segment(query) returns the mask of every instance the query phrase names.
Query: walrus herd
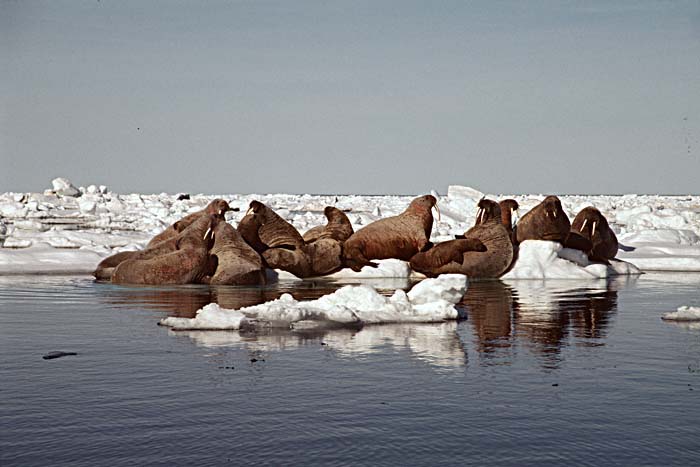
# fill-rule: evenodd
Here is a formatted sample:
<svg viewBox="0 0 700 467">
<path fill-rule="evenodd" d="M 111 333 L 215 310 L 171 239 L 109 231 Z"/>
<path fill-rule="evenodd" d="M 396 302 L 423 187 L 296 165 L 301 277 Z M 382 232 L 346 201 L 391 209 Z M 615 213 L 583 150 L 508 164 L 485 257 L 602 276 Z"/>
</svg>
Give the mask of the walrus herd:
<svg viewBox="0 0 700 467">
<path fill-rule="evenodd" d="M 327 225 L 317 226 L 302 234 L 268 206 L 258 201 L 252 201 L 236 229 L 225 220 L 225 213 L 233 210 L 224 199 L 215 199 L 206 207 L 179 220 L 151 239 L 143 250 L 118 253 L 102 260 L 93 274 L 97 279 L 120 284 L 174 285 L 179 284 L 262 285 L 266 282 L 265 268 L 285 270 L 301 278 L 328 275 L 347 267 L 359 272 L 364 266 L 377 267 L 373 260 L 395 258 L 409 262 L 412 269 L 429 277 L 447 273 L 461 273 L 473 278 L 498 278 L 510 270 L 517 258 L 519 244 L 526 240 L 545 240 L 558 242 L 566 247 L 583 251 L 591 261 L 608 264 L 618 251 L 617 238 L 603 215 L 594 207 L 583 208 L 570 222 L 557 196 L 548 196 L 514 224 L 512 219 L 519 206 L 515 200 L 508 199 L 498 202 L 484 198 L 479 201 L 475 225 L 455 239 L 434 244 L 430 241 L 434 221 L 432 209 L 440 216 L 436 198 L 430 194 L 414 199 L 401 214 L 372 222 L 355 232 L 345 213 L 331 205 L 324 209 Z"/>
</svg>

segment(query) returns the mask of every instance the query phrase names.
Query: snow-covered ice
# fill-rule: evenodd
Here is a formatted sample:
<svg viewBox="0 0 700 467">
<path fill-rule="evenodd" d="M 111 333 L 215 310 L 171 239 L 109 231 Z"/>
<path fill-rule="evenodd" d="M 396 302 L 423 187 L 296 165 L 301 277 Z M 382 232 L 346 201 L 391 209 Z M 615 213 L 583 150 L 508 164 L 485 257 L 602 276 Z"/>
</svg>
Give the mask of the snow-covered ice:
<svg viewBox="0 0 700 467">
<path fill-rule="evenodd" d="M 700 321 L 700 307 L 686 306 L 681 306 L 674 312 L 665 313 L 662 317 L 663 320 L 674 321 Z"/>
<path fill-rule="evenodd" d="M 222 197 L 241 210 L 229 214 L 228 220 L 235 225 L 243 216 L 250 201 L 257 199 L 269 205 L 302 232 L 326 222 L 322 211 L 327 204 L 345 210 L 356 230 L 376 219 L 399 214 L 415 196 L 396 196 L 252 194 L 212 195 L 192 194 L 188 200 L 169 194 L 118 194 L 109 191 L 106 186 L 93 184 L 77 188 L 69 180 L 57 178 L 52 183 L 53 187 L 42 193 L 0 193 L 0 274 L 60 273 L 60 265 L 42 259 L 35 248 L 39 244 L 48 244 L 56 250 L 49 253 L 45 246 L 40 246 L 46 257 L 68 255 L 63 249 L 71 249 L 69 268 L 63 272 L 75 272 L 75 262 L 85 263 L 79 270 L 88 273 L 104 257 L 122 250 L 143 247 L 152 236 L 183 216 L 201 209 L 214 198 Z M 577 252 L 550 245 L 524 246 L 517 264 L 506 278 L 570 278 L 574 279 L 638 273 L 628 262 L 641 270 L 700 271 L 700 196 L 609 195 L 562 195 L 562 207 L 572 219 L 579 210 L 590 205 L 596 206 L 607 218 L 620 241 L 619 260 L 610 266 L 590 264 Z M 435 223 L 431 240 L 435 242 L 451 239 L 473 225 L 477 202 L 484 194 L 476 189 L 462 186 L 449 186 L 446 195 L 438 197 L 442 218 Z M 330 279 L 358 279 L 384 277 L 409 277 L 412 273 L 405 262 L 392 260 L 381 263 L 380 268 L 365 268 L 360 274 L 345 269 L 333 275 Z M 514 198 L 519 202 L 521 215 L 541 201 L 545 195 L 486 195 L 495 199 Z M 279 280 L 296 279 L 287 273 L 280 273 Z"/>
<path fill-rule="evenodd" d="M 194 318 L 182 318 L 170 317 L 162 319 L 159 324 L 177 329 L 233 330 L 263 322 L 272 327 L 294 327 L 296 322 L 306 326 L 310 320 L 333 323 L 340 325 L 358 325 L 392 323 L 426 323 L 457 319 L 460 315 L 455 306 L 467 291 L 467 277 L 457 274 L 446 274 L 433 279 L 427 279 L 417 284 L 407 293 L 400 289 L 396 290 L 392 296 L 386 297 L 378 293 L 373 287 L 365 285 L 343 287 L 332 293 L 315 300 L 298 301 L 288 294 L 284 294 L 278 299 L 261 304 L 233 310 L 225 309 L 214 303 L 208 305 L 199 310 Z"/>
</svg>

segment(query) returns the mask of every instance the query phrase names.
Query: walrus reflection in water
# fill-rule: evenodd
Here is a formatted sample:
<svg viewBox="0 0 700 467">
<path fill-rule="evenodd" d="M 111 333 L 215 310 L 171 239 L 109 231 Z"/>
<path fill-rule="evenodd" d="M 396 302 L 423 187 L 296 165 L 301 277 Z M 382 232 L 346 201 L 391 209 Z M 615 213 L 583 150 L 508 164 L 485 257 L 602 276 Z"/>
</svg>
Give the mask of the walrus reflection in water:
<svg viewBox="0 0 700 467">
<path fill-rule="evenodd" d="M 617 254 L 619 245 L 615 234 L 610 227 L 607 220 L 598 209 L 591 207 L 586 207 L 577 214 L 571 226 L 571 230 L 569 238 L 567 241 L 567 247 L 579 249 L 587 254 L 590 260 L 609 264 L 609 260 L 614 258 Z M 583 237 L 584 243 L 572 241 L 577 237 Z"/>
<path fill-rule="evenodd" d="M 396 216 L 381 219 L 367 225 L 356 232 L 345 242 L 343 254 L 344 264 L 355 271 L 359 271 L 366 265 L 377 267 L 369 260 L 394 258 L 408 261 L 416 254 L 431 246 L 430 239 L 433 224 L 432 207 L 436 208 L 439 214 L 436 197 L 429 195 L 424 195 L 413 200 L 404 212 Z"/>
<path fill-rule="evenodd" d="M 513 257 L 513 247 L 510 235 L 502 223 L 499 204 L 491 200 L 483 199 L 478 203 L 479 209 L 475 225 L 470 229 L 459 239 L 441 243 L 426 251 L 416 254 L 410 261 L 412 269 L 422 273 L 429 277 L 435 277 L 441 274 L 450 273 L 457 273 L 464 274 L 471 278 L 496 278 L 501 276 L 511 264 Z"/>
<path fill-rule="evenodd" d="M 221 219 L 215 215 L 209 215 L 198 219 L 176 237 L 175 251 L 170 252 L 146 259 L 129 259 L 119 264 L 115 269 L 111 279 L 113 283 L 126 284 L 170 285 L 187 284 L 207 282 L 207 275 L 211 268 L 208 252 L 213 245 L 213 233 Z"/>
<path fill-rule="evenodd" d="M 285 270 L 301 278 L 329 274 L 338 270 L 342 267 L 341 255 L 342 248 L 339 242 L 330 238 L 321 238 L 307 245 L 297 230 L 289 223 L 283 219 L 270 208 L 259 201 L 252 201 L 245 217 L 240 221 L 238 229 L 246 242 L 259 252 L 270 268 Z"/>
<path fill-rule="evenodd" d="M 198 219 L 211 215 L 215 215 L 224 220 L 225 213 L 232 210 L 226 201 L 222 199 L 215 199 L 209 203 L 205 209 L 190 214 L 179 220 L 160 233 L 155 236 L 149 241 L 144 250 L 134 251 L 128 251 L 117 253 L 106 258 L 100 262 L 93 273 L 97 280 L 110 280 L 115 268 L 121 263 L 129 259 L 148 259 L 164 253 L 175 251 L 175 242 L 178 235 Z M 148 253 L 142 253 L 148 251 Z"/>
<path fill-rule="evenodd" d="M 326 225 L 314 227 L 302 235 L 305 242 L 310 243 L 323 238 L 329 238 L 341 242 L 346 241 L 354 232 L 353 228 L 346 214 L 339 209 L 328 205 L 324 210 L 324 214 L 328 221 Z"/>
<path fill-rule="evenodd" d="M 542 240 L 555 241 L 564 244 L 568 236 L 571 225 L 558 197 L 554 196 L 547 196 L 545 199 L 522 217 L 517 224 L 516 229 L 516 237 L 518 244 L 526 240 Z"/>
</svg>

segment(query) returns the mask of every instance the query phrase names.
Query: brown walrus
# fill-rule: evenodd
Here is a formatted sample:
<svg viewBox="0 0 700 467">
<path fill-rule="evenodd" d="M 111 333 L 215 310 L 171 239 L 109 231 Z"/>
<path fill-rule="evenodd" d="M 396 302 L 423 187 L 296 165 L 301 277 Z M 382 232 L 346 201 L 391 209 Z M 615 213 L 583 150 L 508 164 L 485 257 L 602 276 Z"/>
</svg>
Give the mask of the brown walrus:
<svg viewBox="0 0 700 467">
<path fill-rule="evenodd" d="M 341 243 L 331 238 L 321 238 L 307 245 L 304 240 L 296 229 L 267 206 L 257 201 L 252 201 L 248 212 L 239 224 L 238 229 L 242 236 L 248 244 L 261 253 L 262 257 L 270 268 L 285 270 L 301 278 L 329 274 L 342 268 Z"/>
<path fill-rule="evenodd" d="M 324 214 L 328 221 L 327 225 L 314 227 L 306 232 L 303 237 L 306 243 L 310 243 L 322 238 L 329 238 L 340 242 L 344 242 L 354 233 L 353 228 L 346 214 L 337 208 L 328 205 L 324 210 Z"/>
<path fill-rule="evenodd" d="M 590 260 L 609 264 L 609 260 L 614 258 L 618 251 L 618 241 L 615 234 L 610 227 L 607 220 L 598 209 L 591 207 L 586 207 L 577 214 L 571 226 L 570 238 L 567 242 L 567 247 L 580 249 L 586 253 Z M 590 243 L 583 248 L 578 248 L 573 239 L 578 236 L 582 237 Z"/>
<path fill-rule="evenodd" d="M 239 223 L 238 230 L 247 243 L 260 253 L 270 248 L 300 249 L 305 244 L 304 240 L 297 230 L 288 222 L 283 219 L 268 206 L 255 200 L 250 203 L 249 208 L 244 217 Z"/>
<path fill-rule="evenodd" d="M 343 260 L 345 265 L 356 271 L 360 271 L 362 267 L 368 265 L 375 267 L 377 265 L 369 260 L 393 258 L 409 261 L 414 255 L 430 246 L 430 237 L 433 223 L 432 208 L 437 208 L 437 199 L 431 195 L 424 195 L 413 200 L 404 212 L 396 216 L 378 220 L 362 228 L 356 232 L 344 243 Z"/>
<path fill-rule="evenodd" d="M 225 200 L 217 198 L 213 200 L 203 209 L 188 215 L 179 220 L 171 225 L 162 232 L 153 237 L 145 247 L 148 248 L 168 239 L 175 237 L 181 232 L 188 227 L 195 221 L 201 217 L 208 215 L 216 215 L 224 219 L 225 212 L 233 210 Z"/>
<path fill-rule="evenodd" d="M 226 222 L 219 222 L 214 231 L 214 244 L 209 253 L 215 259 L 216 269 L 209 283 L 215 285 L 256 285 L 265 284 L 265 275 L 263 262 L 260 256 L 252 247 L 247 244 L 238 231 Z"/>
<path fill-rule="evenodd" d="M 119 264 L 135 255 L 139 251 L 123 251 L 125 252 L 120 252 L 103 259 L 98 265 L 92 275 L 98 280 L 106 281 L 110 280 L 115 269 Z"/>
<path fill-rule="evenodd" d="M 512 199 L 506 199 L 499 202 L 499 206 L 501 211 L 501 219 L 502 223 L 506 229 L 509 233 L 514 244 L 517 241 L 515 237 L 516 230 L 513 224 L 512 218 L 512 214 L 519 209 L 519 205 L 516 200 Z"/>
<path fill-rule="evenodd" d="M 111 279 L 112 283 L 125 284 L 173 285 L 205 282 L 211 267 L 208 251 L 213 244 L 214 229 L 222 219 L 217 215 L 209 215 L 205 217 L 201 217 L 180 233 L 175 239 L 175 250 L 144 259 L 129 259 L 120 263 L 115 269 Z M 166 240 L 158 245 L 170 242 Z M 150 250 L 143 250 L 142 255 Z"/>
<path fill-rule="evenodd" d="M 412 269 L 422 273 L 429 277 L 434 277 L 446 273 L 459 273 L 464 274 L 471 278 L 498 278 L 510 267 L 513 257 L 513 247 L 509 233 L 502 223 L 499 204 L 492 200 L 482 199 L 478 204 L 479 210 L 475 226 L 468 230 L 460 239 L 444 242 L 414 256 L 410 262 Z"/>
<path fill-rule="evenodd" d="M 571 226 L 568 218 L 561 205 L 559 198 L 555 196 L 547 196 L 545 199 L 522 217 L 517 224 L 516 229 L 516 238 L 518 243 L 528 240 L 546 240 L 559 242 L 563 245 L 567 238 Z"/>
</svg>

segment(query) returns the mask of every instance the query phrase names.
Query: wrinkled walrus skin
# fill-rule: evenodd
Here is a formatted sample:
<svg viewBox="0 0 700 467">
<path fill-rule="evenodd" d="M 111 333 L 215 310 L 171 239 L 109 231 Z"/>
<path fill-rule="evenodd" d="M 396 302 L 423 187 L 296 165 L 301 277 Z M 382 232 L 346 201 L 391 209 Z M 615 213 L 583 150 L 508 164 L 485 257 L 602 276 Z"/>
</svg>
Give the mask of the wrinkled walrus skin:
<svg viewBox="0 0 700 467">
<path fill-rule="evenodd" d="M 510 235 L 502 223 L 500 208 L 497 202 L 486 199 L 482 199 L 479 203 L 479 211 L 477 215 L 476 225 L 467 231 L 464 235 L 464 240 L 478 241 L 485 246 L 486 251 L 478 249 L 478 244 L 474 243 L 471 250 L 463 251 L 461 261 L 455 261 L 456 255 L 452 257 L 448 263 L 444 263 L 446 255 L 431 254 L 431 249 L 423 253 L 417 254 L 411 261 L 411 268 L 430 277 L 435 277 L 441 274 L 450 273 L 457 273 L 464 274 L 471 278 L 497 278 L 507 271 L 513 260 L 513 247 Z M 445 249 L 450 248 L 449 245 L 460 240 L 446 242 Z"/>
<path fill-rule="evenodd" d="M 174 223 L 163 231 L 152 238 L 146 246 L 148 248 L 168 239 L 175 237 L 198 219 L 207 215 L 218 215 L 223 221 L 225 213 L 232 210 L 229 205 L 225 200 L 217 198 L 213 200 L 203 209 L 186 216 Z"/>
<path fill-rule="evenodd" d="M 345 265 L 359 272 L 365 265 L 377 266 L 369 260 L 393 258 L 409 261 L 412 257 L 430 245 L 429 241 L 432 229 L 433 219 L 431 209 L 436 205 L 437 199 L 431 195 L 426 195 L 414 199 L 403 213 L 396 216 L 381 219 L 367 225 L 356 232 L 344 243 L 343 260 Z"/>
<path fill-rule="evenodd" d="M 220 222 L 214 232 L 214 245 L 209 254 L 215 258 L 216 269 L 209 282 L 213 285 L 265 285 L 265 275 L 263 262 L 260 256 L 252 247 L 248 245 L 235 228 L 226 222 Z"/>
<path fill-rule="evenodd" d="M 328 205 L 324 210 L 324 214 L 328 221 L 326 225 L 314 227 L 306 232 L 302 237 L 307 244 L 323 238 L 329 238 L 340 242 L 344 242 L 354 233 L 353 228 L 346 214 L 336 208 Z"/>
<path fill-rule="evenodd" d="M 197 220 L 176 237 L 175 250 L 146 259 L 129 259 L 121 263 L 115 268 L 111 281 L 118 284 L 177 285 L 205 282 L 211 268 L 210 259 L 208 252 L 213 245 L 213 232 L 220 220 L 217 215 L 210 215 Z"/>
<path fill-rule="evenodd" d="M 410 263 L 411 268 L 416 271 L 424 274 L 429 277 L 435 277 L 444 272 L 438 272 L 443 270 L 454 272 L 461 272 L 463 262 L 465 253 L 471 251 L 484 252 L 488 249 L 480 240 L 472 238 L 463 238 L 442 242 L 435 245 L 426 251 L 418 253 L 411 258 Z"/>
<path fill-rule="evenodd" d="M 521 243 L 526 240 L 542 240 L 555 241 L 564 245 L 569 233 L 571 225 L 569 220 L 561 205 L 559 198 L 555 196 L 547 196 L 543 201 L 523 216 L 519 221 L 516 227 L 517 231 L 517 242 Z"/>
<path fill-rule="evenodd" d="M 601 262 L 608 264 L 610 259 L 613 259 L 617 254 L 619 245 L 615 234 L 610 227 L 607 220 L 598 209 L 591 207 L 586 207 L 578 213 L 571 225 L 570 239 L 577 235 L 582 237 L 590 243 L 589 249 L 582 249 L 588 256 L 590 260 Z M 566 246 L 576 248 L 573 241 L 569 240 Z"/>
</svg>

